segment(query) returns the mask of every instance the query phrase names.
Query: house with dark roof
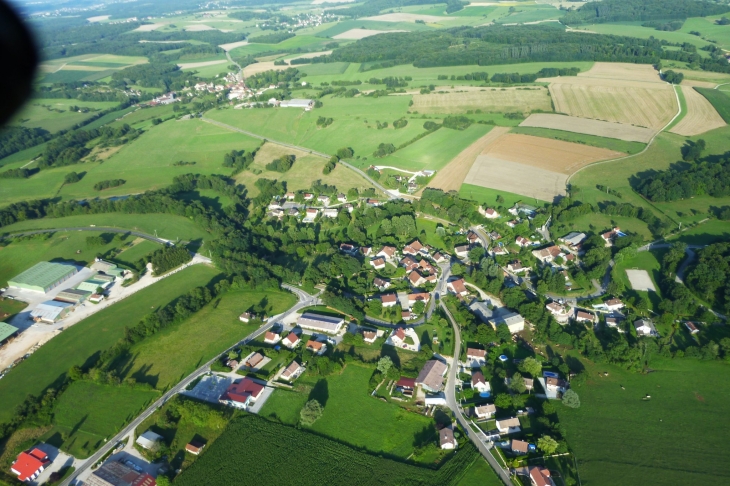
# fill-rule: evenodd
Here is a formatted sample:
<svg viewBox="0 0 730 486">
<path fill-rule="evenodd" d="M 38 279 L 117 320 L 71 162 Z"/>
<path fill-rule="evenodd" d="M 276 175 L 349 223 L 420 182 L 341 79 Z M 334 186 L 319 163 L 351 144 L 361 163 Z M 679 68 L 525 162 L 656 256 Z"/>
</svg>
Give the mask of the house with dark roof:
<svg viewBox="0 0 730 486">
<path fill-rule="evenodd" d="M 481 371 L 473 371 L 471 379 L 471 385 L 474 390 L 480 393 L 487 393 L 491 391 L 491 387 L 489 382 L 485 378 Z"/>
<path fill-rule="evenodd" d="M 443 378 L 447 370 L 447 365 L 440 361 L 436 360 L 427 361 L 416 379 L 415 384 L 422 387 L 426 391 L 434 393 L 440 392 L 443 388 Z"/>
<path fill-rule="evenodd" d="M 282 372 L 281 377 L 284 380 L 288 381 L 292 381 L 296 379 L 305 369 L 296 361 L 292 361 L 288 367 Z"/>
<path fill-rule="evenodd" d="M 457 257 L 461 258 L 465 258 L 469 255 L 468 254 L 470 248 L 469 245 L 459 245 L 455 247 L 455 253 Z"/>
<path fill-rule="evenodd" d="M 555 483 L 552 478 L 549 470 L 541 466 L 530 466 L 529 469 L 530 482 L 531 486 L 555 486 Z"/>
<path fill-rule="evenodd" d="M 86 486 L 156 486 L 156 481 L 152 476 L 144 472 L 140 472 L 129 466 L 118 461 L 107 461 L 92 473 L 83 483 Z M 192 453 L 192 450 L 188 450 L 187 445 L 185 449 Z M 201 445 L 200 450 L 204 447 Z"/>
<path fill-rule="evenodd" d="M 699 333 L 699 329 L 693 322 L 687 321 L 684 324 L 688 331 L 693 335 Z"/>
<path fill-rule="evenodd" d="M 449 450 L 453 450 L 457 447 L 457 443 L 454 437 L 454 434 L 452 429 L 448 427 L 443 427 L 439 432 L 439 441 L 441 449 Z"/>
<path fill-rule="evenodd" d="M 447 283 L 447 289 L 454 294 L 458 296 L 464 296 L 468 295 L 468 291 L 465 285 L 465 282 L 463 278 L 459 278 L 451 281 Z"/>
<path fill-rule="evenodd" d="M 205 446 L 205 444 L 201 442 L 196 441 L 192 441 L 187 444 L 186 443 L 185 451 L 194 455 L 199 455 L 202 451 Z"/>
</svg>

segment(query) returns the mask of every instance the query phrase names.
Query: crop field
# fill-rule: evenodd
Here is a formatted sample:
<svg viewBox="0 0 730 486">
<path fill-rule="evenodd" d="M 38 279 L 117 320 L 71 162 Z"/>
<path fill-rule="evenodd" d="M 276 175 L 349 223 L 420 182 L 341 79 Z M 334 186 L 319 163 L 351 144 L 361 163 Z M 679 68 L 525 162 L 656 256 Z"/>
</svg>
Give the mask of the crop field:
<svg viewBox="0 0 730 486">
<path fill-rule="evenodd" d="M 183 322 L 165 329 L 133 346 L 127 355 L 114 362 L 112 366 L 121 378 L 134 377 L 138 383 L 147 383 L 161 390 L 176 383 L 183 377 L 189 374 L 199 366 L 240 340 L 257 328 L 256 324 L 247 325 L 239 321 L 238 316 L 250 307 L 264 300 L 268 302 L 267 311 L 268 315 L 277 315 L 296 303 L 296 298 L 292 293 L 276 291 L 233 291 L 224 295 Z"/>
<path fill-rule="evenodd" d="M 41 128 L 53 133 L 61 130 L 68 129 L 81 122 L 93 116 L 95 112 L 116 106 L 117 102 L 94 102 L 71 99 L 32 99 L 25 106 L 14 118 L 13 124 L 18 124 L 30 128 Z M 69 109 L 71 105 L 95 109 L 86 113 L 80 113 Z"/>
<path fill-rule="evenodd" d="M 616 63 L 596 62 L 589 70 L 579 73 L 577 77 L 584 78 L 591 78 L 621 81 L 649 82 L 663 85 L 667 85 L 660 77 L 658 73 L 651 65 L 645 64 L 621 63 Z"/>
<path fill-rule="evenodd" d="M 464 113 L 468 110 L 480 109 L 487 112 L 530 112 L 534 110 L 552 111 L 548 90 L 538 87 L 530 88 L 472 88 L 463 93 L 458 90 L 443 94 L 435 93 L 424 95 L 419 94 L 413 95 L 413 103 L 412 110 L 422 113 Z"/>
<path fill-rule="evenodd" d="M 458 191 L 470 170 L 477 156 L 488 149 L 488 147 L 500 137 L 510 130 L 506 127 L 494 127 L 493 129 L 467 147 L 449 162 L 442 170 L 437 173 L 427 186 L 440 189 L 447 192 L 453 190 Z"/>
<path fill-rule="evenodd" d="M 219 59 L 218 60 L 202 61 L 198 62 L 182 63 L 177 65 L 182 69 L 192 69 L 205 67 L 223 64 L 227 63 L 227 59 Z"/>
<path fill-rule="evenodd" d="M 503 483 L 497 476 L 491 467 L 483 457 L 478 457 L 466 471 L 460 480 L 454 484 L 457 486 L 501 486 Z"/>
<path fill-rule="evenodd" d="M 504 24 L 537 23 L 552 20 L 556 20 L 564 14 L 562 12 L 554 7 L 547 5 L 525 5 L 525 7 L 521 6 L 515 7 L 516 11 L 498 19 L 498 23 Z"/>
<path fill-rule="evenodd" d="M 725 466 L 730 460 L 730 451 L 724 445 L 730 432 L 730 424 L 722 418 L 730 411 L 726 398 L 730 390 L 726 377 L 727 365 L 719 361 L 702 361 L 691 359 L 652 360 L 650 366 L 654 371 L 648 374 L 629 373 L 611 365 L 595 365 L 584 360 L 589 378 L 588 383 L 576 390 L 581 400 L 581 408 L 575 409 L 558 406 L 560 422 L 566 431 L 566 437 L 577 457 L 581 480 L 586 484 L 606 484 L 606 477 L 619 484 L 661 485 L 670 482 L 681 484 L 723 483 L 730 480 L 730 474 Z M 632 441 L 642 445 L 642 454 L 625 446 L 628 437 Z M 686 437 L 701 437 L 685 448 Z M 599 377 L 598 372 L 609 371 L 609 376 Z M 650 400 L 642 400 L 647 394 L 652 396 Z"/>
<path fill-rule="evenodd" d="M 544 201 L 551 202 L 558 196 L 566 195 L 567 176 L 563 174 L 520 163 L 500 159 L 486 155 L 480 155 L 473 164 L 465 180 L 469 181 L 474 185 L 511 192 Z"/>
<path fill-rule="evenodd" d="M 710 102 L 701 94 L 693 88 L 688 86 L 682 86 L 681 89 L 684 96 L 687 107 L 687 114 L 675 125 L 670 130 L 670 132 L 685 136 L 694 136 L 726 125 L 726 123 Z"/>
<path fill-rule="evenodd" d="M 604 121 L 554 114 L 533 113 L 519 125 L 522 127 L 532 127 L 550 129 L 596 136 L 628 141 L 648 143 L 656 132 L 652 129 L 619 123 L 613 123 Z"/>
<path fill-rule="evenodd" d="M 354 29 L 358 30 L 361 29 L 377 31 L 394 31 L 392 30 L 403 31 L 428 30 L 430 28 L 422 24 L 417 24 L 413 22 L 391 22 L 375 21 L 360 19 L 355 20 L 347 20 L 339 22 L 317 33 L 316 36 L 326 38 L 334 38 L 339 35 Z"/>
<path fill-rule="evenodd" d="M 56 446 L 80 459 L 88 457 L 108 439 L 121 429 L 123 425 L 145 406 L 160 396 L 158 391 L 124 386 L 102 385 L 87 381 L 80 381 L 72 384 L 61 396 L 54 410 L 54 428 L 46 434 L 44 441 Z"/>
<path fill-rule="evenodd" d="M 421 20 L 427 23 L 437 23 L 445 19 L 440 16 L 405 13 L 390 13 L 388 14 L 384 14 L 371 17 L 366 17 L 365 20 L 385 22 L 414 22 L 417 20 Z"/>
<path fill-rule="evenodd" d="M 108 54 L 89 54 L 43 62 L 40 67 L 43 83 L 69 82 L 80 81 L 94 81 L 107 76 L 118 70 L 134 65 L 148 63 L 147 58 L 139 56 L 123 56 Z"/>
<path fill-rule="evenodd" d="M 82 366 L 97 353 L 110 347 L 123 336 L 125 327 L 135 323 L 153 309 L 165 305 L 195 287 L 205 285 L 218 274 L 217 270 L 204 265 L 196 265 L 168 277 L 101 311 L 67 329 L 44 345 L 5 376 L 0 382 L 0 423 L 12 419 L 15 408 L 23 402 L 28 394 L 40 395 L 48 386 L 57 386 L 64 378 L 67 370 L 76 365 Z"/>
<path fill-rule="evenodd" d="M 537 137 L 548 138 L 598 147 L 628 154 L 638 153 L 647 146 L 643 143 L 626 141 L 598 136 L 546 128 L 538 128 L 527 126 L 519 126 L 511 129 L 511 133 L 518 134 L 532 135 Z"/>
<path fill-rule="evenodd" d="M 384 31 L 368 29 L 355 28 L 334 36 L 331 38 L 341 40 L 357 40 L 383 33 L 392 32 L 405 32 L 404 30 L 400 30 Z"/>
<path fill-rule="evenodd" d="M 718 89 L 698 88 L 692 91 L 696 91 L 699 93 L 710 103 L 725 122 L 730 121 L 730 96 L 726 93 Z"/>
<path fill-rule="evenodd" d="M 294 51 L 299 48 L 313 49 L 316 47 L 322 47 L 331 40 L 325 38 L 308 35 L 296 35 L 296 36 L 285 40 L 277 44 L 264 44 L 252 42 L 249 38 L 249 43 L 240 47 L 235 48 L 230 51 L 230 55 L 234 58 L 250 55 L 257 55 L 265 52 L 280 51 Z"/>
</svg>

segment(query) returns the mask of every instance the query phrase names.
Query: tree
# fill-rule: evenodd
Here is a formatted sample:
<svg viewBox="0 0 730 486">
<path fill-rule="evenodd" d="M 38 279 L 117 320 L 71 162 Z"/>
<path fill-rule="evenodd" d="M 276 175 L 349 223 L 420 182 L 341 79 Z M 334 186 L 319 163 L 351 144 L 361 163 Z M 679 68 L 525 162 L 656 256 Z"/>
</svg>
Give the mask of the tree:
<svg viewBox="0 0 730 486">
<path fill-rule="evenodd" d="M 415 314 L 421 314 L 424 312 L 425 308 L 425 303 L 422 301 L 418 301 L 413 305 L 413 310 Z"/>
<path fill-rule="evenodd" d="M 86 238 L 86 243 L 88 247 L 96 247 L 103 246 L 106 244 L 105 243 L 104 239 L 100 236 L 91 236 Z"/>
<path fill-rule="evenodd" d="M 311 426 L 321 417 L 323 412 L 323 408 L 319 401 L 313 399 L 306 402 L 306 403 L 300 412 L 300 422 L 302 425 Z"/>
<path fill-rule="evenodd" d="M 83 370 L 78 366 L 74 366 L 69 369 L 68 376 L 70 380 L 75 381 L 80 380 L 83 376 Z"/>
<path fill-rule="evenodd" d="M 382 356 L 378 362 L 377 367 L 378 371 L 380 371 L 385 376 L 393 365 L 392 359 L 388 356 Z"/>
<path fill-rule="evenodd" d="M 542 371 L 542 364 L 534 358 L 528 357 L 519 366 L 520 370 L 531 375 L 533 377 L 539 377 Z"/>
<path fill-rule="evenodd" d="M 511 333 L 507 325 L 503 323 L 497 325 L 496 333 L 501 342 L 507 342 L 511 341 Z"/>
<path fill-rule="evenodd" d="M 512 406 L 512 400 L 509 394 L 501 393 L 496 396 L 495 401 L 495 406 L 499 408 L 505 409 Z"/>
<path fill-rule="evenodd" d="M 382 302 L 380 299 L 376 298 L 371 300 L 368 303 L 368 309 L 369 309 L 371 313 L 375 314 L 377 316 L 381 315 L 383 309 Z"/>
<path fill-rule="evenodd" d="M 563 395 L 562 400 L 563 404 L 571 408 L 580 408 L 580 401 L 579 397 L 577 393 L 571 389 L 568 389 Z"/>
<path fill-rule="evenodd" d="M 64 183 L 66 184 L 70 184 L 78 182 L 81 180 L 81 176 L 77 173 L 75 172 L 71 172 L 67 174 L 66 174 L 64 178 Z"/>
<path fill-rule="evenodd" d="M 338 150 L 336 154 L 339 159 L 349 159 L 353 157 L 354 153 L 353 149 L 348 147 L 343 147 Z"/>
<path fill-rule="evenodd" d="M 554 440 L 551 436 L 546 435 L 539 438 L 537 442 L 537 446 L 543 453 L 548 454 L 552 454 L 557 450 L 558 444 L 556 440 Z"/>
<path fill-rule="evenodd" d="M 332 172 L 336 166 L 338 159 L 336 156 L 332 156 L 323 169 L 323 174 L 326 175 Z"/>
<path fill-rule="evenodd" d="M 522 393 L 526 391 L 526 386 L 523 377 L 519 372 L 515 372 L 511 378 L 509 388 L 516 393 Z"/>
<path fill-rule="evenodd" d="M 167 476 L 161 475 L 159 475 L 156 479 L 156 484 L 159 486 L 169 486 L 172 484 L 170 480 Z"/>
</svg>

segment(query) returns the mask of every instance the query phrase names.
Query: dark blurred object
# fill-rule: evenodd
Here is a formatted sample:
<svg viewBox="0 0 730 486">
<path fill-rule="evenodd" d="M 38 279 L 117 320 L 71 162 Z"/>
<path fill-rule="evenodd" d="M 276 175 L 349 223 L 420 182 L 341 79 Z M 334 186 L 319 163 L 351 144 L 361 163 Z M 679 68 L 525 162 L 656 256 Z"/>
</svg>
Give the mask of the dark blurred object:
<svg viewBox="0 0 730 486">
<path fill-rule="evenodd" d="M 0 65 L 2 69 L 0 76 L 0 126 L 5 125 L 15 112 L 25 103 L 31 92 L 31 88 L 38 63 L 38 55 L 30 32 L 18 16 L 4 0 L 0 0 Z"/>
</svg>

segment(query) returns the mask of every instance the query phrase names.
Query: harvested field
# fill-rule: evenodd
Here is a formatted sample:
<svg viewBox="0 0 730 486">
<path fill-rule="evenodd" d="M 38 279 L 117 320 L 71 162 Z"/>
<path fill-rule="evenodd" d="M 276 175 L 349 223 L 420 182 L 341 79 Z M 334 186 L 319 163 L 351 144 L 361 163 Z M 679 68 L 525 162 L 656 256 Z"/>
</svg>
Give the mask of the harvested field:
<svg viewBox="0 0 730 486">
<path fill-rule="evenodd" d="M 436 23 L 444 20 L 444 17 L 428 15 L 405 13 L 391 13 L 365 18 L 363 20 L 379 21 L 386 22 L 414 22 L 417 20 L 421 20 L 428 23 Z"/>
<path fill-rule="evenodd" d="M 693 87 L 697 87 L 713 89 L 717 86 L 718 83 L 707 81 L 701 81 L 689 79 L 684 79 L 682 82 L 682 87 L 686 86 Z"/>
<path fill-rule="evenodd" d="M 463 113 L 469 110 L 480 109 L 486 112 L 529 112 L 534 110 L 553 111 L 548 91 L 543 88 L 534 88 L 529 90 L 512 88 L 504 89 L 497 89 L 483 88 L 478 91 L 474 90 L 469 90 L 465 92 L 453 92 L 441 94 L 436 93 L 425 95 L 418 94 L 413 96 L 413 103 L 412 110 L 422 113 Z"/>
<path fill-rule="evenodd" d="M 661 79 L 657 71 L 651 65 L 643 64 L 596 62 L 590 70 L 578 74 L 579 77 L 618 80 L 630 80 L 640 82 L 648 82 L 666 84 Z"/>
<path fill-rule="evenodd" d="M 292 66 L 286 65 L 274 65 L 273 60 L 268 62 L 259 62 L 246 66 L 243 70 L 243 76 L 247 77 L 261 73 L 266 71 L 275 70 L 285 70 Z"/>
<path fill-rule="evenodd" d="M 652 280 L 649 274 L 646 270 L 634 269 L 627 269 L 626 273 L 631 285 L 633 290 L 648 291 L 652 291 L 656 292 L 656 289 Z"/>
<path fill-rule="evenodd" d="M 332 53 L 332 49 L 327 51 L 313 52 L 299 55 L 294 57 L 290 59 L 287 59 L 290 61 L 296 59 L 310 59 L 316 57 L 328 55 Z"/>
<path fill-rule="evenodd" d="M 495 127 L 488 133 L 466 148 L 442 169 L 436 175 L 428 185 L 429 187 L 441 189 L 446 192 L 453 190 L 458 191 L 478 156 L 489 148 L 496 140 L 509 131 L 509 127 Z"/>
<path fill-rule="evenodd" d="M 555 114 L 532 114 L 524 121 L 519 125 L 525 127 L 533 127 L 546 128 L 571 132 L 605 137 L 628 141 L 648 143 L 656 132 L 652 129 L 625 124 L 602 121 Z"/>
<path fill-rule="evenodd" d="M 248 44 L 248 40 L 243 40 L 245 41 L 240 41 L 232 43 L 220 45 L 218 46 L 225 51 L 229 51 L 234 49 L 238 47 L 241 47 Z"/>
<path fill-rule="evenodd" d="M 203 67 L 221 64 L 228 62 L 224 59 L 222 60 L 217 60 L 201 62 L 193 63 L 182 63 L 177 65 L 182 69 L 186 69 Z"/>
<path fill-rule="evenodd" d="M 142 25 L 133 31 L 142 32 L 146 32 L 153 31 L 161 27 L 162 27 L 167 24 L 160 23 L 157 23 L 153 24 L 148 24 Z"/>
<path fill-rule="evenodd" d="M 466 176 L 469 183 L 478 186 L 506 191 L 545 201 L 552 202 L 556 196 L 566 196 L 566 189 L 567 176 L 562 174 L 537 168 L 533 166 L 500 159 L 485 155 L 479 155 Z"/>
<path fill-rule="evenodd" d="M 379 34 L 395 32 L 407 32 L 402 30 L 396 30 L 384 31 L 368 29 L 356 28 L 331 37 L 334 39 L 347 40 L 357 40 Z"/>
<path fill-rule="evenodd" d="M 194 25 L 189 25 L 184 28 L 185 31 L 196 32 L 201 31 L 218 30 L 214 27 L 213 27 L 203 24 L 198 24 Z"/>
<path fill-rule="evenodd" d="M 97 22 L 99 22 L 107 20 L 110 18 L 110 15 L 100 15 L 102 16 L 98 16 L 87 18 L 87 21 L 92 23 Z"/>
<path fill-rule="evenodd" d="M 685 136 L 693 136 L 727 125 L 722 118 L 708 100 L 692 87 L 688 86 L 680 86 L 684 95 L 687 107 L 687 113 L 669 132 Z"/>
</svg>

